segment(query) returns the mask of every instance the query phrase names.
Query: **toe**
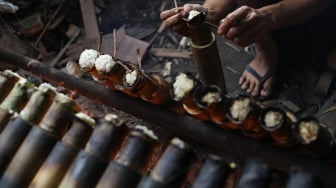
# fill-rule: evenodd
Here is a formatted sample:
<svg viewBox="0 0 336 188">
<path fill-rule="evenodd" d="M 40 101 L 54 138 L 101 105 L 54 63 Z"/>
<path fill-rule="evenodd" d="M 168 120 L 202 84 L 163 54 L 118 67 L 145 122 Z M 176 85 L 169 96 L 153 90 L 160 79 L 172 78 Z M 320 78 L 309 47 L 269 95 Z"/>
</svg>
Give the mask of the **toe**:
<svg viewBox="0 0 336 188">
<path fill-rule="evenodd" d="M 245 81 L 246 83 L 246 76 L 242 75 L 239 80 L 239 85 L 242 85 Z"/>
<path fill-rule="evenodd" d="M 249 86 L 246 90 L 247 92 L 251 94 L 254 89 L 256 85 L 256 83 L 255 82 L 251 82 Z"/>
<path fill-rule="evenodd" d="M 264 97 L 268 97 L 270 94 L 270 89 L 268 88 L 263 88 L 262 90 L 261 88 L 260 95 L 260 96 Z"/>
<path fill-rule="evenodd" d="M 250 82 L 251 81 L 246 80 L 241 86 L 242 89 L 245 90 L 248 88 L 249 88 Z"/>
<path fill-rule="evenodd" d="M 271 78 L 266 81 L 261 89 L 260 94 L 262 97 L 268 97 L 270 95 L 271 91 L 272 78 Z"/>
<path fill-rule="evenodd" d="M 260 86 L 258 83 L 254 88 L 251 93 L 252 96 L 258 96 L 260 93 L 259 94 L 260 90 Z"/>
</svg>

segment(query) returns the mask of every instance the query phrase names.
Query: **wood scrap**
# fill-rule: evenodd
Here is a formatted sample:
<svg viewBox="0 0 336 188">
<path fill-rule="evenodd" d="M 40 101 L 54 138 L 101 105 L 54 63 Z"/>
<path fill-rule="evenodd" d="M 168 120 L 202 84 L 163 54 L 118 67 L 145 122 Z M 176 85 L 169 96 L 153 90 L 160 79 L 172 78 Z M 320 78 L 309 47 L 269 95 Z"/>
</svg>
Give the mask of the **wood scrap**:
<svg viewBox="0 0 336 188">
<path fill-rule="evenodd" d="M 0 27 L 0 48 L 5 49 L 7 49 L 19 54 L 26 55 L 31 57 L 35 57 L 37 53 L 37 51 L 24 41 L 22 40 L 18 37 L 12 32 L 9 32 L 10 30 L 9 26 L 5 25 L 4 27 Z"/>
<path fill-rule="evenodd" d="M 55 19 L 49 27 L 49 29 L 56 29 L 66 17 L 66 14 L 63 14 L 61 15 L 56 18 Z"/>
<path fill-rule="evenodd" d="M 159 36 L 166 27 L 164 23 L 165 22 L 162 22 L 157 30 L 155 34 L 151 39 L 149 42 L 151 45 L 155 39 Z"/>
<path fill-rule="evenodd" d="M 324 115 L 328 113 L 336 111 L 336 105 L 334 106 L 332 106 L 317 114 L 320 116 Z"/>
<path fill-rule="evenodd" d="M 34 44 L 34 46 L 38 46 L 37 45 L 40 41 L 44 35 L 45 33 L 48 29 L 50 25 L 55 18 L 58 14 L 63 6 L 63 5 L 65 1 L 62 1 L 62 2 L 55 11 L 52 16 L 47 23 L 43 29 L 43 30 L 40 34 L 36 40 Z"/>
<path fill-rule="evenodd" d="M 82 16 L 84 27 L 86 38 L 91 39 L 98 39 L 100 35 L 98 27 L 98 25 L 95 11 L 95 7 L 93 1 L 94 0 L 80 0 L 80 6 L 81 8 Z"/>
<path fill-rule="evenodd" d="M 168 48 L 151 48 L 150 53 L 155 56 L 161 57 L 178 58 L 186 58 L 188 59 L 192 57 L 192 52 L 189 50 L 174 49 Z"/>
<path fill-rule="evenodd" d="M 125 31 L 124 27 L 122 27 L 116 31 L 116 53 L 115 57 L 124 61 L 131 62 L 129 63 L 137 64 L 138 61 L 137 56 L 137 49 L 139 49 L 141 58 L 143 58 L 144 54 L 146 53 L 148 48 L 150 44 L 146 42 L 130 36 L 125 33 Z M 115 45 L 113 33 L 108 33 L 110 34 L 103 35 L 103 39 L 101 52 L 104 53 L 109 54 L 113 54 L 114 50 L 114 43 Z"/>
<path fill-rule="evenodd" d="M 44 23 L 42 22 L 41 15 L 37 13 L 33 14 L 20 21 L 19 22 L 17 26 L 20 30 L 19 32 L 20 36 L 27 37 L 31 37 L 41 32 L 44 26 Z"/>
<path fill-rule="evenodd" d="M 57 63 L 62 57 L 65 53 L 66 51 L 69 47 L 76 39 L 79 35 L 80 34 L 80 30 L 77 26 L 73 25 L 70 25 L 68 30 L 67 34 L 71 36 L 70 40 L 66 43 L 66 44 L 60 51 L 50 64 L 51 67 L 54 67 Z"/>
<path fill-rule="evenodd" d="M 17 12 L 19 8 L 17 8 L 19 7 L 9 2 L 5 1 L 0 1 L 0 13 L 16 13 L 16 10 Z"/>
</svg>

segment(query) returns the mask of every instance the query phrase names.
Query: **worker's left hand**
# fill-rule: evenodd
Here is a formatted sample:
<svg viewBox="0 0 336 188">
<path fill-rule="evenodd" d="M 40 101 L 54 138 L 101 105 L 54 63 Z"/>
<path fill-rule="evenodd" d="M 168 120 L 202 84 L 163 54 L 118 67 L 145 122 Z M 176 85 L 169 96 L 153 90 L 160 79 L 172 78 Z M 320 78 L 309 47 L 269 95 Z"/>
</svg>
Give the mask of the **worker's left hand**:
<svg viewBox="0 0 336 188">
<path fill-rule="evenodd" d="M 219 26 L 217 31 L 219 35 L 224 35 L 226 38 L 243 47 L 247 46 L 261 39 L 265 33 L 267 33 L 271 30 L 272 20 L 270 14 L 263 13 L 257 9 L 245 6 L 242 6 L 229 14 L 224 18 L 220 21 Z"/>
</svg>

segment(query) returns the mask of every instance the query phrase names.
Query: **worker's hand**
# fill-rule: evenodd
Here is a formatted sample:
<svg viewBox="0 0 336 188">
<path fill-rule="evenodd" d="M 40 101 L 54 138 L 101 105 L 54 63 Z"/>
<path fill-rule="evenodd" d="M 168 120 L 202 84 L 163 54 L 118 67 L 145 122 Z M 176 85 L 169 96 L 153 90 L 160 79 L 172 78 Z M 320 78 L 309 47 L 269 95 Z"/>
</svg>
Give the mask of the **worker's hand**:
<svg viewBox="0 0 336 188">
<path fill-rule="evenodd" d="M 191 29 L 186 25 L 186 21 L 183 20 L 184 17 L 188 16 L 189 11 L 191 10 L 206 11 L 204 7 L 203 9 L 203 6 L 198 4 L 186 4 L 182 7 L 175 8 L 168 10 L 164 10 L 166 11 L 161 12 L 160 16 L 161 18 L 164 22 L 164 24 L 172 30 L 184 36 L 185 36 L 189 37 L 192 29 Z"/>
<path fill-rule="evenodd" d="M 217 31 L 219 35 L 224 35 L 226 38 L 243 47 L 247 46 L 262 39 L 263 35 L 271 30 L 272 20 L 270 15 L 253 8 L 245 6 L 242 6 L 229 14 L 224 18 L 220 21 L 219 26 Z"/>
</svg>

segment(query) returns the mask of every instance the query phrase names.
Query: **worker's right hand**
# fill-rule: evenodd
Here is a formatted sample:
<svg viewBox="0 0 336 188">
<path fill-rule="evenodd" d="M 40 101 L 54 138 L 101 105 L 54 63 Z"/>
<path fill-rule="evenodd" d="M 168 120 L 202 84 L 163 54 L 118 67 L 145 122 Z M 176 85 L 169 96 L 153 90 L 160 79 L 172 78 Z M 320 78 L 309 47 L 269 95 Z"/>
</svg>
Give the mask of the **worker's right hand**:
<svg viewBox="0 0 336 188">
<path fill-rule="evenodd" d="M 172 30 L 184 36 L 189 37 L 192 29 L 187 26 L 185 21 L 182 18 L 187 16 L 190 10 L 206 11 L 206 10 L 202 5 L 198 4 L 186 4 L 182 7 L 175 8 L 168 10 L 164 10 L 166 11 L 161 12 L 160 16 L 166 26 L 170 28 Z"/>
</svg>

